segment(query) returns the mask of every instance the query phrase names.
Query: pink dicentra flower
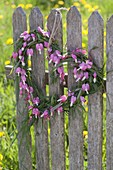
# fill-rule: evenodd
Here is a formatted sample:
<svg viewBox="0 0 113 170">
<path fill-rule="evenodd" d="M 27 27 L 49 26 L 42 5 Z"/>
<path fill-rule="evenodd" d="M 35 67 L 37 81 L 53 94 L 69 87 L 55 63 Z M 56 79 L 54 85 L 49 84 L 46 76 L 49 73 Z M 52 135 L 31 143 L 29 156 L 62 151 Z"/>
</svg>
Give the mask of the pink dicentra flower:
<svg viewBox="0 0 113 170">
<path fill-rule="evenodd" d="M 58 108 L 57 109 L 58 115 L 60 115 L 63 111 L 63 107 L 61 106 Z"/>
<path fill-rule="evenodd" d="M 41 116 L 42 117 L 44 117 L 44 119 L 48 119 L 49 117 L 49 115 L 48 110 L 45 110 Z"/>
<path fill-rule="evenodd" d="M 84 81 L 84 80 L 89 78 L 89 73 L 88 72 L 84 72 L 83 75 L 82 81 Z"/>
<path fill-rule="evenodd" d="M 33 56 L 33 49 L 31 48 L 29 49 L 27 49 L 27 54 L 29 57 Z"/>
<path fill-rule="evenodd" d="M 43 49 L 44 48 L 42 43 L 38 43 L 40 44 L 36 44 L 36 50 L 40 52 L 38 53 L 41 54 L 41 52 Z"/>
<path fill-rule="evenodd" d="M 25 41 L 29 39 L 30 35 L 30 33 L 29 35 L 27 31 L 24 31 L 20 36 L 20 38 L 23 38 L 24 40 Z"/>
<path fill-rule="evenodd" d="M 29 110 L 32 110 L 33 108 L 32 104 L 31 106 L 30 104 L 28 107 Z"/>
<path fill-rule="evenodd" d="M 44 47 L 48 48 L 49 44 L 48 42 L 44 41 Z"/>
<path fill-rule="evenodd" d="M 83 63 L 79 64 L 79 68 L 76 70 L 80 70 L 80 69 L 84 71 L 87 69 L 87 66 L 85 62 L 81 62 Z"/>
<path fill-rule="evenodd" d="M 71 96 L 71 101 L 70 106 L 71 108 L 77 99 L 76 96 Z"/>
<path fill-rule="evenodd" d="M 76 81 L 77 82 L 83 78 L 83 72 L 79 72 L 81 73 L 77 74 Z"/>
<path fill-rule="evenodd" d="M 71 55 L 74 60 L 76 64 L 77 62 L 77 56 L 75 54 L 71 54 Z"/>
<path fill-rule="evenodd" d="M 15 59 L 18 57 L 18 53 L 17 52 L 13 52 L 12 56 L 14 60 Z"/>
<path fill-rule="evenodd" d="M 42 34 L 44 36 L 48 37 L 49 38 L 50 37 L 50 33 L 45 31 L 39 26 L 38 28 L 38 32 Z"/>
<path fill-rule="evenodd" d="M 94 77 L 93 82 L 95 83 L 96 82 L 97 74 L 98 73 L 94 72 L 93 77 Z"/>
<path fill-rule="evenodd" d="M 39 97 L 35 97 L 37 98 L 33 98 L 32 102 L 34 102 L 32 103 L 38 105 L 40 102 Z"/>
<path fill-rule="evenodd" d="M 33 108 L 32 112 L 33 116 L 34 114 L 36 119 L 38 115 L 39 116 L 40 116 L 40 112 L 38 108 Z"/>
<path fill-rule="evenodd" d="M 88 69 L 92 68 L 93 63 L 89 60 L 86 60 L 86 65 Z"/>
<path fill-rule="evenodd" d="M 86 99 L 82 96 L 80 96 L 80 100 L 82 103 L 83 106 L 86 101 Z"/>
<path fill-rule="evenodd" d="M 69 89 L 68 94 L 69 97 L 74 95 L 74 92 L 70 92 L 72 91 L 70 90 Z"/>
<path fill-rule="evenodd" d="M 17 67 L 16 71 L 14 72 L 18 74 L 18 77 L 21 73 L 21 70 L 23 70 L 19 67 Z"/>
<path fill-rule="evenodd" d="M 60 76 L 61 83 L 62 82 L 63 82 L 65 75 L 64 68 L 62 67 L 58 67 L 58 69 L 57 70 Z"/>
<path fill-rule="evenodd" d="M 59 101 L 63 103 L 67 100 L 67 96 L 65 95 L 63 95 L 59 98 L 61 99 L 56 100 L 59 102 Z"/>
<path fill-rule="evenodd" d="M 82 90 L 85 91 L 86 91 L 87 95 L 90 88 L 89 84 L 87 83 L 82 85 Z"/>
</svg>

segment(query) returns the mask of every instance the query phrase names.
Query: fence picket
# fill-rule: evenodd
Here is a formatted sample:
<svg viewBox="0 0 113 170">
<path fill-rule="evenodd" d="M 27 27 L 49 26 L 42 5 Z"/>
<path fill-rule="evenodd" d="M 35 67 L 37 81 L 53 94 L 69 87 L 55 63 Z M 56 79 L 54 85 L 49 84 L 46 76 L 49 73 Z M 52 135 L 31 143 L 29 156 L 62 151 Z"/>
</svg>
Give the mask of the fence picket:
<svg viewBox="0 0 113 170">
<path fill-rule="evenodd" d="M 56 112 L 52 118 L 51 116 L 50 125 L 51 129 L 50 130 L 51 148 L 52 162 L 52 170 L 65 170 L 65 152 L 64 145 L 65 147 L 64 140 L 64 115 L 62 114 L 60 115 Z M 60 47 L 62 50 L 62 21 L 60 12 L 56 10 L 52 10 L 48 18 L 47 27 L 49 32 L 51 33 L 55 24 L 55 31 L 57 29 L 56 33 L 55 34 L 54 39 L 58 41 Z M 61 95 L 62 93 L 62 87 L 61 89 L 60 84 L 59 79 L 56 83 L 52 84 L 51 83 L 51 78 L 49 74 L 49 89 L 50 95 L 57 94 L 57 95 Z M 51 72 L 51 70 L 53 67 L 51 63 L 49 66 L 49 72 Z M 55 19 L 56 21 L 56 25 L 55 23 Z M 56 16 L 56 19 L 55 18 Z"/>
<path fill-rule="evenodd" d="M 16 76 L 15 79 L 15 86 L 16 94 L 17 112 L 17 128 L 19 133 L 18 136 L 19 155 L 19 169 L 22 170 L 26 170 L 24 169 L 30 170 L 32 169 L 31 152 L 31 138 L 30 133 L 25 134 L 24 131 L 27 127 L 27 125 L 26 123 L 25 125 L 26 127 L 22 128 L 23 127 L 23 123 L 25 120 L 27 115 L 28 109 L 27 111 L 27 106 L 24 99 L 25 97 L 25 95 L 21 97 L 19 95 L 19 77 Z M 26 31 L 27 29 L 26 15 L 22 9 L 20 7 L 16 9 L 13 14 L 13 36 L 14 42 L 16 42 L 22 32 Z M 16 50 L 16 45 L 15 48 L 14 46 L 15 50 Z"/>
<path fill-rule="evenodd" d="M 69 118 L 69 154 L 70 166 L 70 170 L 82 170 L 83 168 L 83 137 L 82 139 L 83 122 L 82 113 L 81 113 L 75 109 L 70 109 Z M 72 6 L 74 7 L 71 7 L 67 15 L 67 49 L 71 51 L 72 50 L 76 48 L 80 48 L 82 44 L 82 40 L 81 29 L 82 29 L 81 24 L 81 16 L 76 7 Z M 74 85 L 75 87 L 75 80 L 73 76 L 73 70 L 70 68 L 68 68 L 68 88 L 71 89 Z"/>
<path fill-rule="evenodd" d="M 49 158 L 48 141 L 48 122 L 46 120 L 42 121 L 43 120 L 38 120 L 38 121 L 35 125 L 35 136 L 36 154 L 36 159 L 37 169 L 40 170 L 49 170 Z M 32 58 L 32 73 L 33 83 L 34 81 L 41 90 L 42 90 L 44 95 L 45 95 L 45 63 L 44 58 L 44 54 L 43 50 L 41 54 L 37 53 L 35 50 L 34 55 Z M 38 26 L 43 27 L 43 18 L 42 14 L 38 8 L 34 8 L 31 12 L 30 17 L 30 30 L 33 30 L 38 28 Z"/>
<path fill-rule="evenodd" d="M 106 128 L 107 132 L 106 137 L 107 153 L 107 168 L 105 169 L 110 170 L 112 170 L 113 168 L 113 28 L 112 30 L 113 26 L 113 14 L 108 21 L 107 24 L 107 37 L 106 41 L 107 45 L 107 66 L 106 64 L 107 69 L 107 73 L 106 88 L 107 103 L 106 118 Z"/>
<path fill-rule="evenodd" d="M 103 118 L 103 105 L 102 94 L 102 90 L 101 90 L 96 93 L 89 96 L 88 107 L 89 111 L 88 112 L 88 169 L 91 170 L 102 170 L 102 130 L 103 122 L 102 124 Z M 100 68 L 104 67 L 103 66 L 103 31 L 104 27 L 103 20 L 99 13 L 96 11 L 94 12 L 93 12 L 89 19 L 88 26 L 89 26 L 88 35 L 88 51 L 90 52 L 89 56 L 90 58 L 90 53 L 93 60 L 97 65 Z M 95 46 L 97 47 L 96 49 L 92 50 Z"/>
</svg>

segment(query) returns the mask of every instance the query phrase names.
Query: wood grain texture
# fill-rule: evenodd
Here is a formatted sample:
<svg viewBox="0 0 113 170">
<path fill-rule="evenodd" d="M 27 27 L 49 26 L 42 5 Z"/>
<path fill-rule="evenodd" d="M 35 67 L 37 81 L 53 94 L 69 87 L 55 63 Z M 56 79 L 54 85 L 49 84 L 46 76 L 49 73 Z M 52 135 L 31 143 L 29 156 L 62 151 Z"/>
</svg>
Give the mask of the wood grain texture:
<svg viewBox="0 0 113 170">
<path fill-rule="evenodd" d="M 36 152 L 36 158 L 37 170 L 49 170 L 49 158 L 48 141 L 48 122 L 45 120 L 40 119 L 35 125 L 35 134 Z M 35 82 L 38 87 L 39 88 L 41 89 L 44 95 L 45 95 L 45 65 L 44 56 L 44 52 L 42 51 L 40 55 L 37 51 L 34 51 L 34 54 L 32 58 L 32 78 L 33 82 Z M 42 29 L 43 27 L 43 17 L 39 9 L 38 8 L 34 8 L 31 12 L 30 17 L 30 30 L 33 30 L 38 28 L 39 25 Z"/>
<path fill-rule="evenodd" d="M 18 136 L 19 155 L 19 169 L 22 170 L 30 170 L 32 169 L 31 152 L 31 138 L 29 132 L 26 131 L 27 125 L 27 123 L 25 124 L 26 128 L 24 126 L 23 128 L 23 123 L 25 120 L 28 112 L 27 107 L 27 106 L 24 99 L 25 99 L 25 95 L 21 97 L 19 95 L 19 77 L 17 76 L 15 76 L 15 89 L 16 93 L 17 111 L 17 128 L 19 133 Z M 26 15 L 22 9 L 20 7 L 16 9 L 13 14 L 13 36 L 14 42 L 16 42 L 22 32 L 26 31 L 27 29 Z M 16 49 L 16 45 L 14 48 Z M 27 133 L 24 133 L 25 132 Z"/>
<path fill-rule="evenodd" d="M 107 168 L 105 169 L 110 170 L 112 170 L 113 168 L 113 28 L 112 30 L 113 26 L 113 14 L 108 21 L 107 24 L 107 37 L 106 41 L 107 49 L 106 48 L 107 52 L 107 66 L 106 64 L 107 70 L 107 75 L 106 86 L 107 106 L 106 121 L 107 135 L 106 139 L 107 147 Z"/>
<path fill-rule="evenodd" d="M 102 130 L 103 123 L 102 125 L 103 117 L 103 105 L 102 94 L 102 90 L 98 92 L 89 96 L 88 109 L 89 109 L 88 114 L 88 169 L 91 170 L 102 170 Z M 97 48 L 91 51 L 91 56 L 93 60 L 99 68 L 102 68 L 103 66 L 103 31 L 104 27 L 103 20 L 99 13 L 96 11 L 94 12 L 93 12 L 89 19 L 88 26 L 88 51 L 89 51 L 96 46 Z"/>
<path fill-rule="evenodd" d="M 70 166 L 70 170 L 83 170 L 83 139 L 82 135 L 83 127 L 83 122 L 82 113 L 81 113 L 75 109 L 70 109 L 69 118 L 69 154 Z M 67 50 L 70 51 L 71 51 L 76 48 L 80 48 L 82 44 L 82 40 L 81 29 L 82 29 L 81 22 L 81 16 L 79 12 L 75 6 L 71 7 L 67 15 Z M 75 80 L 73 74 L 73 69 L 71 68 L 69 69 L 68 67 L 68 88 L 70 89 L 74 86 L 76 86 Z"/>
<path fill-rule="evenodd" d="M 50 132 L 51 146 L 52 164 L 52 170 L 65 170 L 65 151 L 64 146 L 65 148 L 64 137 L 64 116 L 62 112 L 59 116 L 57 112 L 55 112 L 53 117 L 51 117 L 50 124 L 51 131 Z M 62 23 L 61 16 L 60 12 L 56 11 L 57 10 L 52 10 L 48 18 L 47 25 L 48 30 L 51 34 L 52 31 L 55 19 L 55 14 L 57 14 L 56 19 L 56 26 L 55 26 L 57 29 L 56 33 L 54 37 L 54 39 L 58 41 L 58 45 L 59 43 L 61 50 L 62 48 Z M 62 94 L 62 90 L 61 89 L 59 79 L 56 83 L 52 84 L 51 82 L 51 78 L 49 74 L 49 87 L 50 95 L 56 94 L 60 96 Z M 51 70 L 53 67 L 53 65 L 51 63 L 49 66 L 49 72 L 51 72 Z"/>
</svg>

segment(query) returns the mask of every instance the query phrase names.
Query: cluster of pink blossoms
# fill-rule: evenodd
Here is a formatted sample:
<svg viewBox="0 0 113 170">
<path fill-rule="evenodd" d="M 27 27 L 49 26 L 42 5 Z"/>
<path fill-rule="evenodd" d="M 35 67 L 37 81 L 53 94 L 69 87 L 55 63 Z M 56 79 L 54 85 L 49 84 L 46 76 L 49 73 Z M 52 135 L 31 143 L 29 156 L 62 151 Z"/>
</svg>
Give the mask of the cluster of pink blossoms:
<svg viewBox="0 0 113 170">
<path fill-rule="evenodd" d="M 83 106 L 86 101 L 84 96 L 86 96 L 86 94 L 89 94 L 90 86 L 88 82 L 89 82 L 88 78 L 92 78 L 94 83 L 96 83 L 97 75 L 97 74 L 95 71 L 92 75 L 92 71 L 91 73 L 90 70 L 91 68 L 92 70 L 93 62 L 87 58 L 86 57 L 84 61 L 81 57 L 84 57 L 86 53 L 86 50 L 80 49 L 76 49 L 74 50 L 73 50 L 70 56 L 73 59 L 74 65 L 73 73 L 75 81 L 76 84 L 80 82 L 82 82 L 81 85 L 81 87 L 79 87 L 81 90 L 81 94 L 82 94 L 79 98 L 79 99 Z M 70 107 L 74 106 L 73 105 L 77 100 L 78 99 L 76 95 L 77 95 L 76 93 L 72 92 L 69 89 L 68 96 L 69 98 L 70 96 Z"/>
<path fill-rule="evenodd" d="M 89 78 L 93 79 L 93 82 L 96 83 L 97 78 L 97 74 L 95 71 L 93 72 L 89 70 L 93 68 L 93 62 L 85 56 L 86 52 L 85 50 L 81 49 L 77 49 L 73 50 L 71 54 L 68 54 L 64 55 L 56 48 L 54 51 L 51 43 L 50 47 L 48 41 L 49 43 L 50 34 L 39 27 L 37 27 L 39 28 L 32 33 L 28 33 L 27 31 L 23 32 L 20 36 L 20 38 L 22 41 L 21 47 L 19 48 L 17 52 L 13 52 L 12 57 L 16 62 L 18 66 L 15 71 L 15 72 L 20 78 L 20 84 L 19 82 L 20 91 L 19 93 L 21 97 L 24 93 L 26 97 L 25 99 L 28 104 L 29 102 L 29 107 L 28 107 L 31 112 L 30 119 L 34 118 L 33 117 L 37 118 L 41 117 L 40 118 L 44 117 L 46 119 L 50 118 L 50 114 L 52 116 L 54 113 L 54 111 L 57 111 L 58 113 L 59 114 L 63 112 L 63 104 L 69 99 L 70 103 L 70 107 L 71 107 L 79 100 L 83 106 L 85 102 L 86 101 L 84 95 L 89 94 L 90 86 L 89 82 Z M 42 111 L 39 108 L 42 99 L 39 98 L 39 96 L 33 96 L 34 90 L 32 86 L 29 86 L 28 81 L 27 68 L 26 64 L 28 59 L 32 57 L 33 57 L 34 51 L 34 46 L 33 49 L 31 43 L 35 44 L 35 50 L 37 50 L 40 55 L 42 51 L 44 48 L 48 48 L 47 49 L 49 64 L 52 63 L 56 69 L 56 73 L 57 73 L 60 79 L 61 84 L 65 81 L 65 74 L 64 70 L 63 63 L 67 61 L 67 59 L 71 59 L 71 62 L 74 67 L 73 70 L 73 74 L 75 81 L 76 85 L 82 82 L 80 87 L 78 88 L 81 90 L 81 94 L 78 99 L 78 91 L 73 91 L 73 93 L 70 89 L 68 92 L 68 96 L 63 95 L 56 101 L 59 102 L 59 103 L 58 107 L 55 107 L 55 110 L 53 106 L 51 106 L 48 108 Z M 40 36 L 40 41 L 38 41 L 38 36 Z M 42 41 L 41 39 L 42 36 Z"/>
</svg>

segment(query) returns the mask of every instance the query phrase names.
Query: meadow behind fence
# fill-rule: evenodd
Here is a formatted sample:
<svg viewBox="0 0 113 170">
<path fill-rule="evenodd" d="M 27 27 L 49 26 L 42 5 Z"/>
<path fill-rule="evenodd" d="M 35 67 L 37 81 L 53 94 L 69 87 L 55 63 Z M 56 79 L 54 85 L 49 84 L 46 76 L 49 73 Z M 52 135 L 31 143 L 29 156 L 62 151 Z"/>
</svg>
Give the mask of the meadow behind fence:
<svg viewBox="0 0 113 170">
<path fill-rule="evenodd" d="M 65 161 L 66 156 L 65 147 L 65 138 L 64 123 L 65 119 L 63 114 L 60 115 L 56 114 L 50 120 L 50 142 L 48 139 L 48 121 L 44 121 L 40 120 L 35 124 L 35 135 L 36 157 L 37 170 L 66 170 Z M 88 96 L 88 170 L 102 170 L 102 152 L 103 130 L 103 89 L 94 94 Z M 111 16 L 106 25 L 107 31 L 107 37 L 106 41 L 107 47 L 106 52 L 107 56 L 106 71 L 106 93 L 107 97 L 106 122 L 106 127 L 107 131 L 106 136 L 106 145 L 107 149 L 106 160 L 106 170 L 113 170 L 113 102 L 113 58 L 113 16 Z M 71 109 L 69 115 L 68 129 L 69 131 L 69 170 L 80 170 L 84 169 L 83 148 L 83 115 L 76 109 Z M 19 86 L 19 82 L 17 80 L 15 83 L 16 91 L 17 113 L 17 126 L 19 133 L 18 137 L 19 153 L 19 166 L 20 170 L 32 169 L 31 149 L 31 138 L 30 133 L 24 136 L 23 135 L 21 129 L 22 125 L 27 113 L 27 107 L 25 102 L 24 97 L 19 97 L 18 90 Z M 100 14 L 96 11 L 91 14 L 91 15 L 88 21 L 88 50 L 93 58 L 98 67 L 103 67 L 104 63 L 104 22 Z M 46 73 L 45 66 L 44 51 L 39 55 L 36 51 L 32 59 L 32 71 L 33 78 L 37 85 L 44 93 L 46 96 L 46 84 L 50 85 L 49 86 L 49 95 L 54 94 L 62 95 L 64 92 L 64 87 L 60 85 L 60 81 L 59 80 L 54 84 L 51 83 L 51 78 L 49 74 L 52 68 L 52 64 L 49 65 L 49 71 Z M 82 48 L 82 21 L 81 16 L 77 8 L 73 6 L 67 13 L 67 40 L 66 44 L 67 46 L 67 50 L 72 50 L 75 48 Z M 27 22 L 26 15 L 23 10 L 19 6 L 15 11 L 13 15 L 13 32 L 14 42 L 16 42 L 19 37 L 21 33 L 27 30 Z M 51 10 L 51 12 L 47 20 L 47 27 L 48 31 L 52 32 L 54 24 L 55 19 L 55 15 L 57 12 L 57 18 L 56 22 L 57 28 L 54 37 L 58 42 L 62 50 L 63 46 L 63 40 L 62 19 L 60 11 L 57 9 Z M 37 7 L 32 10 L 29 19 L 30 30 L 34 30 L 39 26 L 43 28 L 43 15 Z M 66 85 L 69 89 L 76 85 L 74 78 L 73 79 L 72 69 L 68 66 L 68 76 L 66 76 Z M 5 68 L 7 72 L 10 70 L 9 66 Z"/>
</svg>

